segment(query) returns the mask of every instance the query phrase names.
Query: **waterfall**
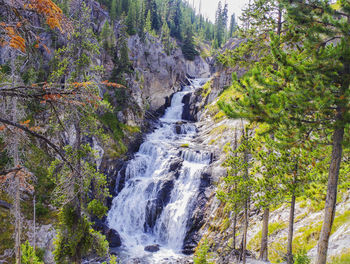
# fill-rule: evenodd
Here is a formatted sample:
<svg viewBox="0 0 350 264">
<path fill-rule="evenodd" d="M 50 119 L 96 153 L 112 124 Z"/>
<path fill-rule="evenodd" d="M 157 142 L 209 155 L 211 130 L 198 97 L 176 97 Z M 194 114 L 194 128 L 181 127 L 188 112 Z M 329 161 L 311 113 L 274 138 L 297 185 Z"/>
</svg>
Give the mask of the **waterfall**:
<svg viewBox="0 0 350 264">
<path fill-rule="evenodd" d="M 202 172 L 211 161 L 211 153 L 202 149 L 198 149 L 194 141 L 197 130 L 195 123 L 189 123 L 181 119 L 183 108 L 183 97 L 205 83 L 205 79 L 194 79 L 192 83 L 173 95 L 171 106 L 167 108 L 164 115 L 154 131 L 147 135 L 139 150 L 127 164 L 125 172 L 125 186 L 113 200 L 107 219 L 109 227 L 115 229 L 120 235 L 122 240 L 121 257 L 123 263 L 133 258 L 141 259 L 145 263 L 159 263 L 163 260 L 175 259 L 182 256 L 181 252 L 187 229 L 187 225 L 191 208 L 198 192 Z M 144 247 L 153 244 L 160 244 L 160 250 L 154 253 L 146 252 Z"/>
</svg>

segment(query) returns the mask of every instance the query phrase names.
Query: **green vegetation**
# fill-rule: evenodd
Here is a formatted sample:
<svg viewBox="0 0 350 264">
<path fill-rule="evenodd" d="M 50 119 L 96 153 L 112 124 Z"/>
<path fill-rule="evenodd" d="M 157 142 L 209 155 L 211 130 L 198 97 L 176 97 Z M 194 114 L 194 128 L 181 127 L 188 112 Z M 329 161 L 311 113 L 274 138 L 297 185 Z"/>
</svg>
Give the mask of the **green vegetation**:
<svg viewBox="0 0 350 264">
<path fill-rule="evenodd" d="M 250 239 L 247 245 L 247 248 L 250 250 L 259 251 L 260 247 L 260 244 L 262 235 L 262 231 L 261 230 L 251 239 Z M 269 224 L 268 229 L 268 234 L 269 236 L 273 235 L 278 232 L 286 228 L 289 225 L 285 222 L 273 222 Z"/>
<path fill-rule="evenodd" d="M 215 263 L 210 260 L 210 254 L 208 253 L 210 248 L 210 246 L 208 240 L 205 239 L 196 249 L 195 253 L 194 254 L 194 259 L 193 257 L 194 264 L 212 264 Z"/>
<path fill-rule="evenodd" d="M 333 264 L 345 264 L 350 263 L 350 250 L 348 250 L 338 256 L 331 258 L 332 259 L 328 262 L 326 263 Z"/>
<path fill-rule="evenodd" d="M 39 257 L 36 255 L 35 250 L 31 246 L 27 240 L 24 244 L 21 245 L 22 255 L 21 263 L 26 264 L 44 264 L 44 262 L 40 261 Z"/>
<path fill-rule="evenodd" d="M 202 90 L 201 96 L 204 98 L 205 98 L 210 94 L 211 90 L 211 81 L 209 81 L 201 88 Z"/>
<path fill-rule="evenodd" d="M 275 245 L 284 247 L 282 258 L 289 264 L 296 262 L 301 263 L 309 263 L 302 250 L 308 250 L 318 243 L 317 264 L 325 264 L 329 237 L 332 230 L 332 218 L 335 213 L 335 209 L 338 187 L 343 188 L 343 177 L 348 178 L 349 167 L 346 163 L 349 153 L 349 137 L 345 135 L 350 125 L 348 100 L 349 102 L 350 44 L 348 17 L 350 13 L 348 1 L 337 1 L 337 10 L 327 1 L 314 1 L 310 4 L 304 1 L 294 2 L 270 0 L 252 1 L 242 16 L 243 24 L 238 33 L 240 37 L 246 40 L 235 49 L 218 57 L 222 65 L 232 67 L 244 67 L 248 71 L 240 78 L 234 76 L 232 87 L 234 94 L 229 94 L 230 100 L 223 99 L 219 101 L 220 108 L 230 118 L 245 119 L 250 127 L 266 128 L 261 131 L 255 129 L 256 143 L 251 152 L 255 162 L 250 178 L 253 183 L 249 186 L 259 186 L 251 188 L 252 196 L 264 210 L 263 228 L 267 226 L 269 215 L 267 209 L 275 203 L 290 201 L 290 215 L 288 240 L 286 244 Z M 298 197 L 303 197 L 305 207 L 309 204 L 312 212 L 319 211 L 326 207 L 324 220 L 299 230 L 293 240 L 295 202 Z M 265 260 L 266 238 L 269 233 L 263 231 L 259 258 Z M 224 180 L 227 185 L 224 192 L 229 193 L 237 187 L 237 182 L 230 181 L 230 174 Z M 329 45 L 336 34 L 338 41 Z M 229 158 L 234 159 L 235 153 L 231 152 Z M 234 202 L 244 197 L 233 197 Z M 217 196 L 222 197 L 222 189 Z M 246 168 L 250 162 L 245 160 Z M 243 196 L 237 192 L 235 196 Z"/>
</svg>

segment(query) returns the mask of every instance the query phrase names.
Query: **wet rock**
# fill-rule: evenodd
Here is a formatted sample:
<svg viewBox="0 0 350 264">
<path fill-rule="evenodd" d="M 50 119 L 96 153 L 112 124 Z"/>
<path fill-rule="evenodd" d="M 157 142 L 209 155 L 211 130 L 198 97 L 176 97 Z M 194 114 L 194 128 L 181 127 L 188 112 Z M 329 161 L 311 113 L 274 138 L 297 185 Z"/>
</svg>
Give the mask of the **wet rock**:
<svg viewBox="0 0 350 264">
<path fill-rule="evenodd" d="M 158 217 L 159 217 L 162 212 L 164 208 L 168 203 L 170 199 L 171 191 L 173 189 L 174 185 L 174 180 L 171 179 L 171 180 L 160 182 L 160 184 L 156 187 L 158 190 L 156 199 L 150 200 L 147 203 L 146 208 L 146 212 L 144 228 L 146 232 L 151 231 L 155 224 Z"/>
<path fill-rule="evenodd" d="M 151 231 L 155 224 L 157 219 L 161 213 L 163 209 L 163 207 L 162 202 L 158 199 L 148 200 L 146 207 L 146 211 L 144 229 L 147 232 Z"/>
<path fill-rule="evenodd" d="M 161 183 L 159 189 L 158 193 L 157 194 L 157 200 L 161 201 L 164 206 L 167 205 L 171 197 L 170 196 L 172 190 L 174 186 L 174 181 L 173 179 Z"/>
<path fill-rule="evenodd" d="M 149 245 L 144 248 L 145 251 L 152 252 L 156 252 L 160 250 L 160 246 L 157 244 L 153 244 L 155 245 Z"/>
<path fill-rule="evenodd" d="M 119 234 L 116 230 L 109 228 L 105 221 L 106 220 L 105 218 L 100 220 L 101 219 L 94 218 L 93 221 L 94 222 L 93 227 L 95 230 L 99 231 L 106 236 L 106 238 L 109 243 L 110 247 L 120 247 L 122 243 L 121 244 L 121 239 Z"/>
<path fill-rule="evenodd" d="M 180 170 L 182 166 L 182 161 L 183 163 L 182 159 L 178 158 L 172 161 L 172 163 L 170 163 L 169 167 L 169 171 L 173 173 L 171 174 L 176 178 L 174 179 L 178 179 L 178 178 L 180 174 Z"/>
<path fill-rule="evenodd" d="M 109 246 L 112 247 L 120 247 L 122 244 L 121 239 L 119 234 L 116 230 L 112 229 L 108 229 L 105 234 L 106 236 L 107 241 L 109 242 Z"/>
<path fill-rule="evenodd" d="M 192 209 L 191 216 L 188 221 L 187 226 L 188 226 L 186 234 L 184 241 L 183 248 L 182 252 L 188 255 L 193 253 L 199 242 L 201 238 L 201 236 L 199 233 L 200 228 L 204 225 L 206 219 L 205 210 L 206 205 L 208 201 L 209 197 L 206 192 L 207 188 L 211 186 L 211 174 L 210 169 L 206 169 L 208 170 L 203 171 L 201 175 L 201 180 L 198 194 Z"/>
<path fill-rule="evenodd" d="M 184 96 L 182 102 L 184 104 L 183 108 L 182 119 L 190 121 L 197 121 L 197 119 L 196 115 L 198 111 L 198 107 L 196 105 L 197 102 L 201 100 L 194 94 L 190 93 Z"/>
</svg>

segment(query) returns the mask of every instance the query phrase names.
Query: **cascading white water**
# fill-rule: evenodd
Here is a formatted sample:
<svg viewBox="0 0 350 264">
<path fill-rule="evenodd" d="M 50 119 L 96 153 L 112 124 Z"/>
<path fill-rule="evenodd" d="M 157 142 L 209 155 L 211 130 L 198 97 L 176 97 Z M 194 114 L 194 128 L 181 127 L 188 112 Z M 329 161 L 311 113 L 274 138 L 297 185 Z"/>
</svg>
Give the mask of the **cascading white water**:
<svg viewBox="0 0 350 264">
<path fill-rule="evenodd" d="M 109 226 L 114 229 L 120 234 L 122 241 L 122 262 L 128 263 L 128 259 L 137 258 L 143 261 L 142 263 L 161 263 L 162 260 L 171 258 L 175 259 L 180 256 L 187 229 L 187 223 L 191 206 L 199 189 L 201 172 L 210 162 L 211 157 L 210 152 L 194 150 L 194 140 L 196 132 L 196 124 L 183 122 L 182 118 L 183 106 L 182 100 L 184 96 L 205 83 L 203 79 L 192 80 L 192 85 L 186 87 L 180 92 L 174 94 L 171 104 L 167 109 L 158 126 L 153 132 L 147 135 L 146 139 L 132 160 L 128 162 L 125 172 L 125 186 L 114 199 L 107 218 Z M 145 252 L 144 247 L 152 244 L 160 244 L 160 250 L 155 253 Z"/>
</svg>

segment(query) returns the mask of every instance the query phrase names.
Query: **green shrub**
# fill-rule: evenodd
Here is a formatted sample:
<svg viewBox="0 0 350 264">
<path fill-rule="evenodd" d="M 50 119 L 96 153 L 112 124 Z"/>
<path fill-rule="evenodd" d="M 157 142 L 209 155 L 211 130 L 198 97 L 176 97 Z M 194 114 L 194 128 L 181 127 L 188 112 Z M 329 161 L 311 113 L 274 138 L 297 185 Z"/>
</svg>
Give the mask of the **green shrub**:
<svg viewBox="0 0 350 264">
<path fill-rule="evenodd" d="M 34 249 L 33 248 L 29 243 L 28 240 L 23 244 L 21 246 L 22 255 L 21 258 L 21 262 L 24 264 L 44 264 L 37 256 Z"/>
<path fill-rule="evenodd" d="M 36 202 L 36 207 L 35 209 L 37 217 L 44 217 L 48 215 L 49 213 L 49 209 L 46 207 L 40 202 L 38 202 L 37 204 Z"/>
<path fill-rule="evenodd" d="M 205 239 L 197 248 L 193 258 L 194 264 L 210 264 L 215 263 L 207 259 L 210 258 L 210 254 L 208 252 L 210 248 L 209 244 L 207 239 Z"/>
<path fill-rule="evenodd" d="M 90 213 L 98 217 L 98 218 L 102 218 L 106 213 L 108 209 L 106 206 L 101 203 L 101 201 L 94 199 L 93 200 L 89 202 L 87 208 Z"/>
<path fill-rule="evenodd" d="M 307 256 L 307 252 L 304 250 L 300 250 L 302 251 L 298 251 L 294 256 L 294 264 L 310 264 L 311 262 L 310 258 Z"/>
</svg>

